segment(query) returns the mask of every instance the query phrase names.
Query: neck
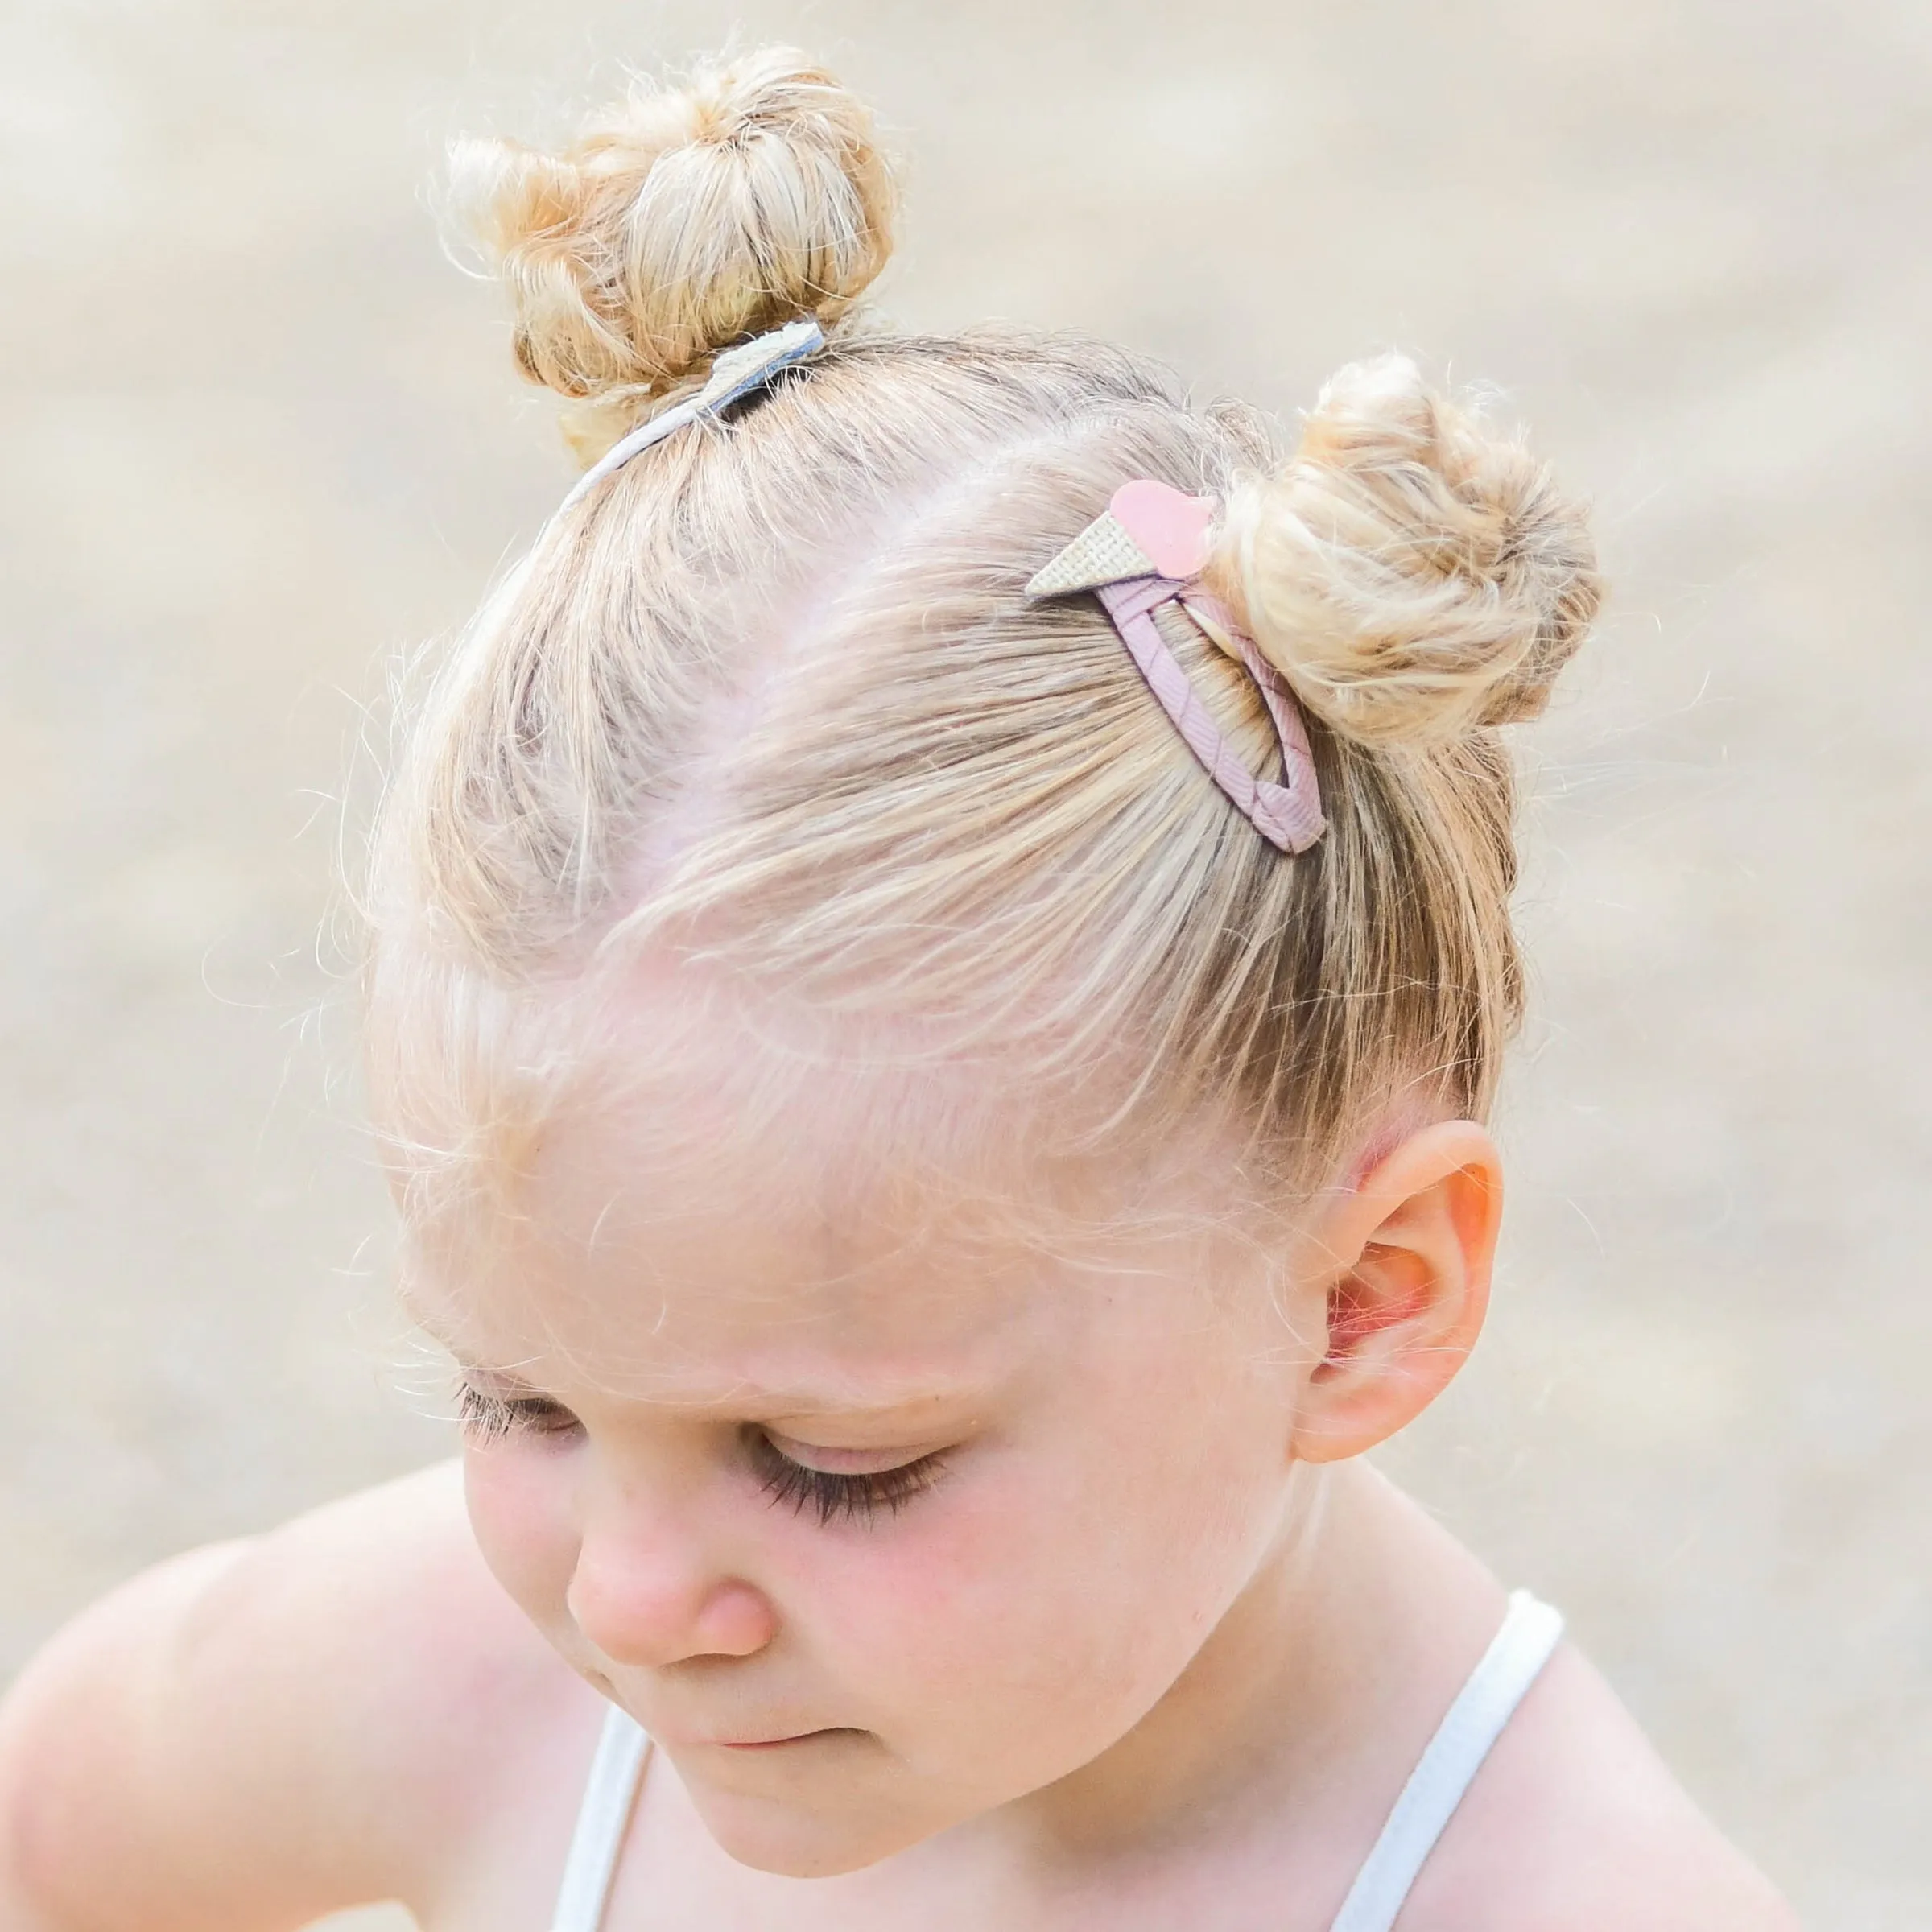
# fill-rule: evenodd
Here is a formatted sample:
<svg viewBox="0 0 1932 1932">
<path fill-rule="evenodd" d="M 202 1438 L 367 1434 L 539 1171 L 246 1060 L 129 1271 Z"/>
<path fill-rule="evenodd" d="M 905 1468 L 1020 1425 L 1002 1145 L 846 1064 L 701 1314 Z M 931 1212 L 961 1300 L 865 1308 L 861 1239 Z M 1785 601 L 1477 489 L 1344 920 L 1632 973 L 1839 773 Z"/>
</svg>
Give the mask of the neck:
<svg viewBox="0 0 1932 1932">
<path fill-rule="evenodd" d="M 1298 1471 L 1282 1530 L 1250 1580 L 1180 1678 L 1141 1722 L 1096 1760 L 987 1821 L 1017 1835 L 1025 1862 L 1064 1881 L 1174 1854 L 1186 1845 L 1220 1848 L 1257 1835 L 1278 1847 L 1286 1827 L 1365 1846 L 1449 1703 L 1501 1620 L 1504 1593 L 1481 1564 L 1392 1484 L 1361 1463 Z"/>
</svg>

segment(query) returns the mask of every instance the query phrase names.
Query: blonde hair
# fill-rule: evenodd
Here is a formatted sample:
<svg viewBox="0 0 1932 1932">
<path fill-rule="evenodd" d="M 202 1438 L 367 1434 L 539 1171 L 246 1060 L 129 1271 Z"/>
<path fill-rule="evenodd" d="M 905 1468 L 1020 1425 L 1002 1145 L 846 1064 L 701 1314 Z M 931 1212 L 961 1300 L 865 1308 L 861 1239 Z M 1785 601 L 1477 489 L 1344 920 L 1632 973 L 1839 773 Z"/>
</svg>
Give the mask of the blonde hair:
<svg viewBox="0 0 1932 1932">
<path fill-rule="evenodd" d="M 1484 1115 L 1523 996 L 1508 905 L 1515 877 L 1512 766 L 1496 728 L 1536 715 L 1596 611 L 1600 588 L 1583 517 L 1531 456 L 1391 356 L 1338 374 L 1284 454 L 1263 417 L 1235 403 L 1195 409 L 1159 367 L 1113 346 L 1012 331 L 895 335 L 852 312 L 889 254 L 895 197 L 867 112 L 821 69 L 782 49 L 700 69 L 680 90 L 643 85 L 559 155 L 473 141 L 455 151 L 455 186 L 513 297 L 520 366 L 571 401 L 574 439 L 586 457 L 700 385 L 714 354 L 750 332 L 810 314 L 828 328 L 828 347 L 724 420 L 685 428 L 606 478 L 551 527 L 451 655 L 421 713 L 378 833 L 371 997 L 390 1108 L 419 1143 L 495 1145 L 543 1078 L 513 1026 L 596 969 L 663 947 L 763 999 L 858 1023 L 897 1018 L 950 1056 L 984 1053 L 1104 1100 L 1110 1119 L 1225 1121 L 1271 1187 L 1331 1179 L 1395 1111 Z M 1330 829 L 1294 860 L 1261 838 L 1194 762 L 1092 598 L 1030 606 L 1026 580 L 1136 476 L 1223 501 L 1210 579 L 1304 707 Z M 1168 641 L 1253 770 L 1278 754 L 1265 710 L 1246 674 L 1170 609 Z"/>
</svg>

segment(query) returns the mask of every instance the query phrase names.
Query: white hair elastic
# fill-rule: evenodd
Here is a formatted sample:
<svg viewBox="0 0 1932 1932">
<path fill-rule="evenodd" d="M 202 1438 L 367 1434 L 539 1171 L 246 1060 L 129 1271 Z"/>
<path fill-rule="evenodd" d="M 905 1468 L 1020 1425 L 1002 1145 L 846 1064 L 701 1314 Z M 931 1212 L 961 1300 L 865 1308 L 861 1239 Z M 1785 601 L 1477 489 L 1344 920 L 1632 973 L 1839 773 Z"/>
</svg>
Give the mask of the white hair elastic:
<svg viewBox="0 0 1932 1932">
<path fill-rule="evenodd" d="M 709 378 L 701 390 L 625 435 L 580 478 L 559 507 L 559 513 L 570 508 L 600 481 L 644 450 L 702 418 L 713 415 L 770 382 L 779 371 L 809 357 L 823 346 L 826 338 L 816 319 L 802 318 L 725 350 L 716 357 Z"/>
</svg>

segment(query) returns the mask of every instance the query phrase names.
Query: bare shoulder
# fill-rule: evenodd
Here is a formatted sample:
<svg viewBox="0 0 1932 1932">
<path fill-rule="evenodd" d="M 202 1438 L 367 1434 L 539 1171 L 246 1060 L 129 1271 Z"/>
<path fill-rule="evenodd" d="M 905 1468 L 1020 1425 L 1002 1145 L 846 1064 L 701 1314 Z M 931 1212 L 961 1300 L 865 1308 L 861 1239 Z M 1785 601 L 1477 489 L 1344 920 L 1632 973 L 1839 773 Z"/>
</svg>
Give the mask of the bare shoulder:
<svg viewBox="0 0 1932 1932">
<path fill-rule="evenodd" d="M 572 1760 L 596 1724 L 597 1701 L 553 1655 L 490 1579 L 469 1535 L 456 1469 L 446 1465 L 324 1508 L 263 1537 L 191 1554 L 138 1578 L 78 1619 L 30 1666 L 0 1714 L 0 1897 L 10 1880 L 38 1902 L 50 1922 L 163 1930 L 291 1922 L 374 1897 L 428 1902 L 506 1803 L 506 1782 L 532 1762 Z"/>
<path fill-rule="evenodd" d="M 1599 1674 L 1577 1650 L 1567 1645 L 1557 1653 L 1504 1733 L 1418 1882 L 1400 1924 L 1406 1932 L 1798 1932 L 1797 1919 L 1769 1884 L 1699 1810 Z"/>
</svg>

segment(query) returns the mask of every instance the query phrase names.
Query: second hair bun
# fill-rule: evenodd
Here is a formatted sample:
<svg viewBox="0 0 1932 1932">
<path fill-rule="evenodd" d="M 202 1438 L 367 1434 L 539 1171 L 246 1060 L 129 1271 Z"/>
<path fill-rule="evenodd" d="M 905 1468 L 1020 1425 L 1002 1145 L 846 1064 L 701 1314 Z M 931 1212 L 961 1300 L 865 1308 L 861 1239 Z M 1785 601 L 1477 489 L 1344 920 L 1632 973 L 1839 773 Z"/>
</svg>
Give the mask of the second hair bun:
<svg viewBox="0 0 1932 1932">
<path fill-rule="evenodd" d="M 883 268 L 890 252 L 897 194 L 889 165 L 877 147 L 869 112 L 827 72 L 789 49 L 772 49 L 698 68 L 676 89 L 638 83 L 624 103 L 597 118 L 560 154 L 502 141 L 463 140 L 451 151 L 452 192 L 512 294 L 517 360 L 530 378 L 584 404 L 574 436 L 587 455 L 650 414 L 733 341 L 804 316 L 834 324 Z"/>
<path fill-rule="evenodd" d="M 1342 370 L 1322 392 L 1294 457 L 1274 473 L 1249 479 L 1230 495 L 1217 572 L 1245 611 L 1250 634 L 1307 707 L 1340 734 L 1374 746 L 1439 743 L 1472 729 L 1527 720 L 1543 710 L 1558 671 L 1581 642 L 1601 602 L 1602 587 L 1583 510 L 1558 489 L 1543 465 L 1519 442 L 1490 433 L 1475 415 L 1432 392 L 1411 361 L 1394 354 Z"/>
</svg>

